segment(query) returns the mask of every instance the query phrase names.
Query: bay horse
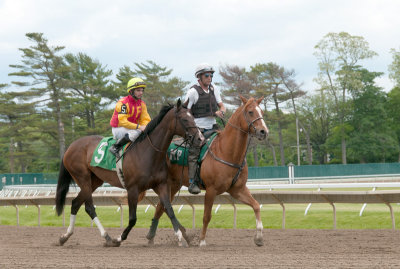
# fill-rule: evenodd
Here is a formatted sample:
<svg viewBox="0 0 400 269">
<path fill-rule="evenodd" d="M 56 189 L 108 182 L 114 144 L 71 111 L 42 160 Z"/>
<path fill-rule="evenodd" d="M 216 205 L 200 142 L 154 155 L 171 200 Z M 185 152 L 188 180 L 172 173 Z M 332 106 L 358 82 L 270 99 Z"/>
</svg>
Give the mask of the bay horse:
<svg viewBox="0 0 400 269">
<path fill-rule="evenodd" d="M 127 193 L 129 212 L 129 223 L 118 239 L 112 239 L 105 230 L 97 217 L 93 203 L 92 194 L 104 181 L 115 187 L 124 188 L 115 171 L 107 170 L 102 168 L 90 166 L 93 153 L 102 138 L 101 136 L 89 136 L 83 137 L 73 142 L 65 153 L 61 163 L 56 195 L 56 209 L 58 216 L 62 213 L 70 183 L 74 180 L 80 188 L 79 194 L 72 200 L 70 222 L 67 232 L 60 237 L 59 242 L 62 246 L 73 233 L 77 213 L 81 205 L 85 202 L 85 210 L 99 229 L 101 235 L 106 241 L 104 246 L 120 246 L 136 223 L 137 218 L 136 213 L 139 195 L 149 189 L 153 189 L 158 196 L 162 205 L 171 221 L 180 246 L 182 245 L 182 236 L 189 243 L 184 227 L 178 221 L 171 206 L 169 189 L 167 185 L 167 165 L 165 159 L 167 149 L 171 142 L 174 135 L 184 136 L 201 141 L 205 139 L 196 125 L 192 115 L 186 107 L 183 107 L 180 98 L 175 106 L 164 106 L 156 117 L 149 123 L 144 131 L 131 145 L 124 155 L 123 164 L 124 183 Z"/>
<path fill-rule="evenodd" d="M 246 155 L 250 141 L 249 136 L 258 138 L 260 140 L 266 139 L 269 131 L 263 119 L 263 112 L 259 105 L 264 98 L 255 99 L 253 98 L 247 99 L 241 96 L 240 97 L 242 104 L 229 119 L 224 130 L 217 135 L 201 165 L 200 176 L 206 188 L 201 186 L 201 189 L 205 190 L 203 225 L 200 237 L 200 246 L 206 246 L 205 238 L 208 225 L 211 219 L 211 212 L 215 197 L 220 194 L 227 192 L 236 199 L 252 207 L 254 211 L 256 219 L 256 233 L 254 241 L 257 246 L 263 246 L 263 240 L 262 233 L 263 227 L 260 215 L 260 205 L 252 196 L 246 185 L 248 177 L 248 167 L 246 163 Z M 180 189 L 182 185 L 189 186 L 188 169 L 176 164 L 171 164 L 167 156 L 168 172 L 168 182 L 170 186 L 172 199 Z M 149 231 L 146 237 L 149 241 L 149 244 L 153 244 L 156 233 L 158 222 L 164 211 L 161 205 L 157 204 L 156 211 Z"/>
</svg>

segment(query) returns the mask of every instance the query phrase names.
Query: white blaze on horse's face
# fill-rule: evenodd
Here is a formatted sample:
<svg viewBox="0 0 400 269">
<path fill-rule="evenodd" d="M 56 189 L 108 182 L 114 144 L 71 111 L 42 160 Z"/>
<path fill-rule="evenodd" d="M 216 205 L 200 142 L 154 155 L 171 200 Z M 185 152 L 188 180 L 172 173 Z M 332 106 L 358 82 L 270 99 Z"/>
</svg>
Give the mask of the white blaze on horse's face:
<svg viewBox="0 0 400 269">
<path fill-rule="evenodd" d="M 268 127 L 267 127 L 265 122 L 264 119 L 261 119 L 261 120 L 263 127 L 268 131 L 266 132 L 270 132 L 268 130 Z M 262 112 L 260 107 L 258 106 L 257 105 L 256 109 L 258 113 L 260 116 L 261 118 L 262 116 Z"/>
<path fill-rule="evenodd" d="M 261 130 L 257 129 L 256 133 L 256 137 L 260 140 L 262 140 L 266 138 L 268 136 L 269 132 L 268 127 L 267 127 L 262 115 L 262 111 L 260 107 L 258 106 L 256 106 L 256 110 L 258 114 L 257 116 L 262 118 L 260 119 L 262 126 Z"/>
</svg>

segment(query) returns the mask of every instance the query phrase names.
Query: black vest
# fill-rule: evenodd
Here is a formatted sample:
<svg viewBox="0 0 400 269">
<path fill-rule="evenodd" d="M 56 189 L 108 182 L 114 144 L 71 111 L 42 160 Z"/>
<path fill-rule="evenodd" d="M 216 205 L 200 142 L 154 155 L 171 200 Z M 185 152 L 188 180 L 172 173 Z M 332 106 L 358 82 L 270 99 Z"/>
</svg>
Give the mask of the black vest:
<svg viewBox="0 0 400 269">
<path fill-rule="evenodd" d="M 214 89 L 212 85 L 210 85 L 208 94 L 204 92 L 204 91 L 201 87 L 197 85 L 193 85 L 191 88 L 197 89 L 196 90 L 199 96 L 199 98 L 196 103 L 192 105 L 191 110 L 192 113 L 195 118 L 205 117 L 210 116 L 214 116 L 215 112 L 218 111 L 218 108 L 216 99 L 214 93 Z"/>
</svg>

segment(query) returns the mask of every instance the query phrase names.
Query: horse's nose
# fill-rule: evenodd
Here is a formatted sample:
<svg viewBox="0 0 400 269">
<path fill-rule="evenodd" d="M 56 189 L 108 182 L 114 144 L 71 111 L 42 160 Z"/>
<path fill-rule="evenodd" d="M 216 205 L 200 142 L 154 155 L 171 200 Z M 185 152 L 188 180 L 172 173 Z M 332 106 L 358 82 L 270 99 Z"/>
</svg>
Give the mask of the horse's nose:
<svg viewBox="0 0 400 269">
<path fill-rule="evenodd" d="M 261 140 L 266 138 L 268 134 L 268 130 L 260 129 L 262 130 L 259 130 L 258 134 L 258 138 Z"/>
</svg>

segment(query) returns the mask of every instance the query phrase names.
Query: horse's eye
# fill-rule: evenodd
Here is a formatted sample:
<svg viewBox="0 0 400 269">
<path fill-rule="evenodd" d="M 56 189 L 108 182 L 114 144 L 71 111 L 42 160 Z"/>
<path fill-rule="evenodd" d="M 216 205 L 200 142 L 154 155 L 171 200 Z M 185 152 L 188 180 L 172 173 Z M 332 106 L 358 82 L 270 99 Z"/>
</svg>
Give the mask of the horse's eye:
<svg viewBox="0 0 400 269">
<path fill-rule="evenodd" d="M 252 116 L 253 116 L 254 112 L 253 114 L 253 111 L 249 111 L 249 115 Z"/>
</svg>

